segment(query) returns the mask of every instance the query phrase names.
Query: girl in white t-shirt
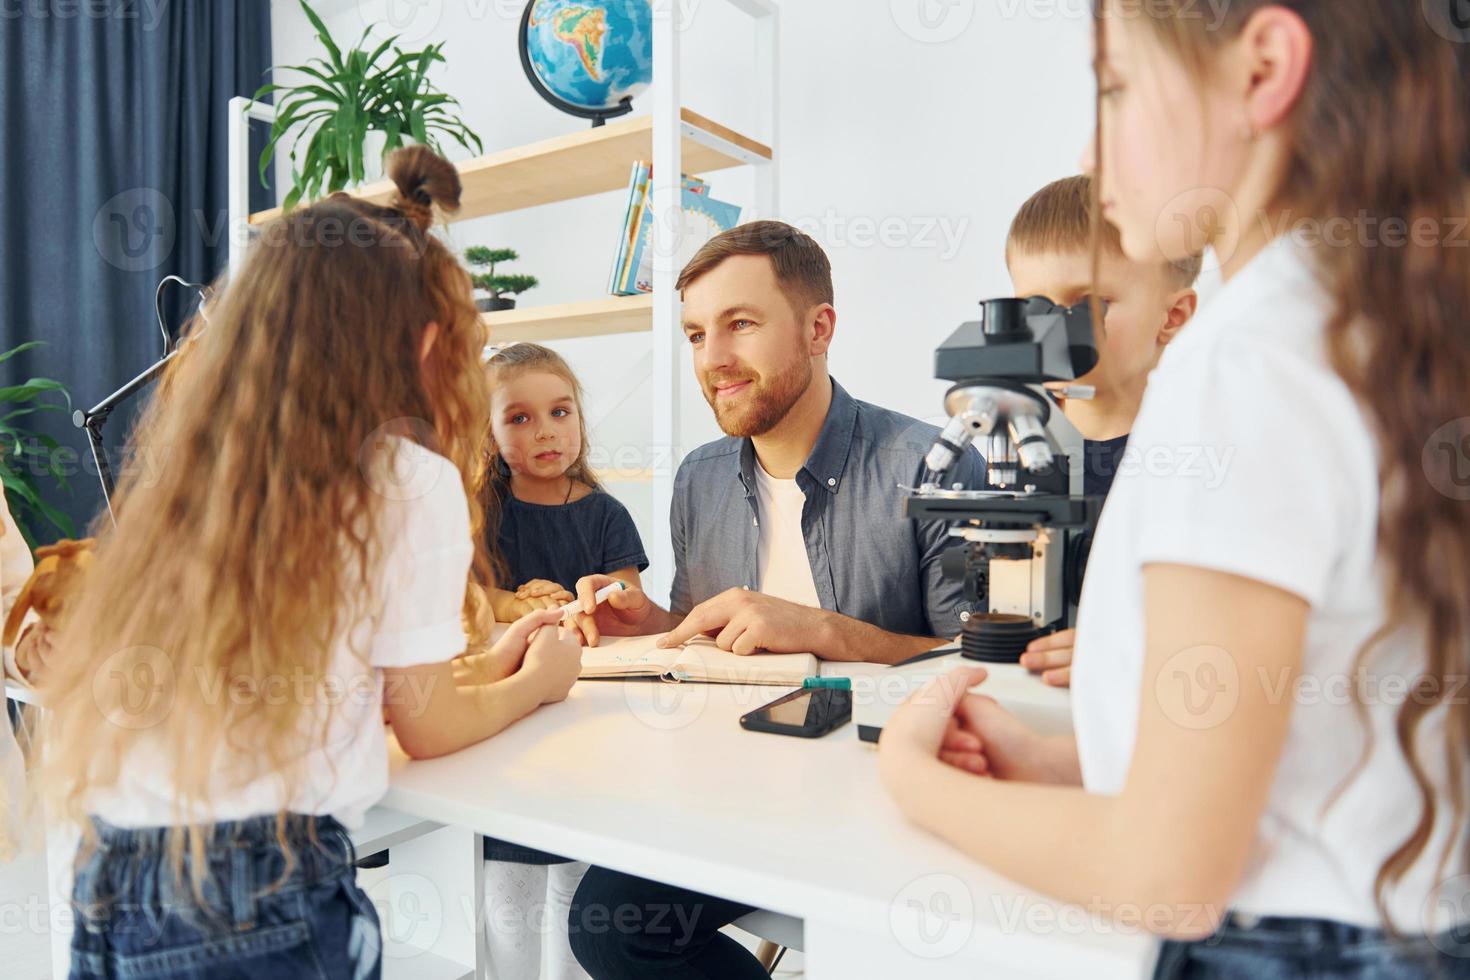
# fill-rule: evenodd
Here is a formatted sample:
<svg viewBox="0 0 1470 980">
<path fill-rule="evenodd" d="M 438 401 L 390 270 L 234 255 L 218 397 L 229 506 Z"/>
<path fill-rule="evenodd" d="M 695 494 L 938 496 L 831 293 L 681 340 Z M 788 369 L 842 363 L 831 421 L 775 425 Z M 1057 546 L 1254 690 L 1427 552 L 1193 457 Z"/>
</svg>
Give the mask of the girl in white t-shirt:
<svg viewBox="0 0 1470 980">
<path fill-rule="evenodd" d="M 1464 229 L 1470 202 L 1470 28 L 1452 0 L 1238 0 L 1215 6 L 1184 0 L 1106 0 L 1098 24 L 1101 205 L 1134 260 L 1173 260 L 1212 246 L 1227 283 L 1154 371 L 1131 441 L 1143 465 L 1119 476 L 1100 522 L 1082 599 L 1073 697 L 1075 737 L 1040 738 L 989 699 L 964 693 L 984 671 L 956 671 L 905 706 L 883 734 L 880 759 L 885 784 L 910 818 L 1016 881 L 1165 936 L 1157 977 L 1470 978 L 1470 874 L 1466 849 L 1470 754 L 1470 256 Z"/>
<path fill-rule="evenodd" d="M 376 914 L 356 882 L 347 832 L 384 793 L 389 775 L 383 709 L 403 750 L 413 757 L 439 756 L 484 739 L 569 690 L 579 670 L 579 646 L 559 634 L 554 610 L 528 615 L 491 647 L 478 490 L 487 391 L 478 356 L 486 342 L 466 275 L 429 228 L 435 208 L 456 209 L 461 188 L 454 168 L 425 148 L 395 152 L 388 165 L 398 196 L 385 208 L 339 194 L 266 225 L 245 266 L 215 303 L 133 437 L 134 449 L 162 462 L 161 469 L 140 468 L 118 487 L 116 529 L 102 534 L 95 567 L 60 628 L 40 693 L 49 709 L 43 738 L 46 788 L 65 815 L 83 819 L 72 978 L 205 976 L 378 977 L 380 944 Z"/>
</svg>

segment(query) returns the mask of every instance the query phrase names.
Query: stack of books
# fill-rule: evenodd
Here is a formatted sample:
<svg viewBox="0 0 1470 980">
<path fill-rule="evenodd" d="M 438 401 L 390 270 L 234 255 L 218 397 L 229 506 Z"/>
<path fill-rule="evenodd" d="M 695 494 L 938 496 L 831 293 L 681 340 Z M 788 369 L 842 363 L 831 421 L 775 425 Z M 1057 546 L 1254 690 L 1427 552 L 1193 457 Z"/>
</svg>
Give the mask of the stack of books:
<svg viewBox="0 0 1470 980">
<path fill-rule="evenodd" d="M 633 164 L 622 233 L 609 284 L 609 293 L 625 296 L 651 293 L 653 268 L 651 187 L 652 169 L 648 162 L 638 161 Z M 675 268 L 682 268 L 700 247 L 715 235 L 738 224 L 741 212 L 739 207 L 709 197 L 709 185 L 701 179 L 685 175 L 682 179 L 680 221 L 667 226 L 674 232 Z"/>
</svg>

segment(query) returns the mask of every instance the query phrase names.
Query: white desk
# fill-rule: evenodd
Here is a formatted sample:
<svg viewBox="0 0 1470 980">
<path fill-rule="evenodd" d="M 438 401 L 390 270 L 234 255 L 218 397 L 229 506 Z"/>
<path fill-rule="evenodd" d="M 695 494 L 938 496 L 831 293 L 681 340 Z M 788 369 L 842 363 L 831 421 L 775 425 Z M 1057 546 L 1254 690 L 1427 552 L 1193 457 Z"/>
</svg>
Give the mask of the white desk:
<svg viewBox="0 0 1470 980">
<path fill-rule="evenodd" d="M 1025 891 L 905 823 L 879 783 L 873 749 L 857 740 L 853 724 L 817 741 L 746 732 L 738 726 L 739 715 L 777 697 L 784 689 L 629 681 L 578 683 L 565 703 L 544 707 L 495 738 L 445 758 L 411 763 L 395 747 L 389 794 L 355 838 L 362 853 L 392 845 L 393 863 L 381 872 L 363 872 L 364 886 L 375 899 L 427 922 L 428 944 L 385 921 L 387 975 L 459 978 L 472 955 L 481 881 L 472 834 L 489 834 L 603 866 L 725 897 L 805 920 L 804 964 L 809 980 L 905 977 L 1026 980 L 1060 977 L 1143 979 L 1151 972 L 1155 942 Z M 64 978 L 70 917 L 64 913 L 74 841 L 54 832 L 50 840 L 55 967 Z M 867 673 L 861 666 L 826 673 Z"/>
<path fill-rule="evenodd" d="M 780 695 L 779 688 L 594 680 L 578 684 L 566 702 L 543 708 L 495 738 L 442 759 L 410 762 L 398 754 L 385 806 L 413 815 L 799 917 L 805 921 L 804 959 L 808 980 L 852 980 L 869 977 L 1140 978 L 1150 973 L 1155 942 L 1025 891 L 906 823 L 880 786 L 873 750 L 858 741 L 852 724 L 818 741 L 747 732 L 738 726 L 739 715 Z M 474 902 L 464 883 L 436 896 L 446 909 Z M 415 872 L 395 851 L 393 865 L 401 875 Z"/>
</svg>

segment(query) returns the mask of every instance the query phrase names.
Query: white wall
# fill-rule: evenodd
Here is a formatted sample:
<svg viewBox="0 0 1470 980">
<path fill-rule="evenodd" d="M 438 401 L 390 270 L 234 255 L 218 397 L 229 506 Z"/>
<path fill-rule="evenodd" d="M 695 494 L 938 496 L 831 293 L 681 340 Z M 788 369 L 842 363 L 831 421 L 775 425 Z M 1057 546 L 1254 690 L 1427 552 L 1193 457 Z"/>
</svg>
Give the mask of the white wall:
<svg viewBox="0 0 1470 980">
<path fill-rule="evenodd" d="M 1043 183 L 1074 172 L 1092 121 L 1090 34 L 1086 0 L 782 0 L 781 218 L 805 227 L 827 246 L 834 267 L 839 319 L 832 372 L 854 395 L 923 418 L 940 419 L 944 385 L 932 379 L 932 350 L 987 297 L 1010 295 L 1003 259 L 1004 236 L 1016 208 Z M 464 104 L 464 118 L 491 151 L 572 131 L 587 125 L 542 103 L 522 75 L 515 41 L 522 4 L 516 0 L 320 0 L 315 6 L 339 40 L 355 40 L 367 24 L 393 21 L 407 44 L 444 40 L 447 62 L 435 80 Z M 523 257 L 517 268 L 539 276 L 543 285 L 521 301 L 533 305 L 593 298 L 604 294 L 626 195 L 618 193 L 456 224 L 449 235 L 460 246 L 479 243 L 515 247 Z M 746 81 L 754 69 L 754 35 L 747 22 L 723 0 L 654 0 L 683 4 L 685 105 L 754 138 L 755 105 Z M 649 441 L 648 334 L 558 343 L 588 390 L 593 442 L 609 454 L 623 447 L 642 454 Z M 317 52 L 313 32 L 295 0 L 273 0 L 275 63 L 296 63 Z M 684 385 L 685 450 L 719 434 L 693 381 Z M 711 174 L 714 196 L 748 206 L 751 180 L 740 170 Z M 654 518 L 646 485 L 612 488 L 632 508 L 647 541 Z"/>
</svg>

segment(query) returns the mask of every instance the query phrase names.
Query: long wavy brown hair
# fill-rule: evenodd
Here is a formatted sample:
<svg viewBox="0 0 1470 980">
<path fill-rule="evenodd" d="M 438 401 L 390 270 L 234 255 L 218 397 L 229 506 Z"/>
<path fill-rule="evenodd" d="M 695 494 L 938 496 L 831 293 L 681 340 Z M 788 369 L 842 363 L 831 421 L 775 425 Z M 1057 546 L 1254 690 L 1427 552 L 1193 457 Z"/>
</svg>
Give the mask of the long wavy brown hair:
<svg viewBox="0 0 1470 980">
<path fill-rule="evenodd" d="M 486 362 L 486 371 L 493 395 L 494 387 L 522 374 L 533 372 L 545 372 L 562 378 L 572 389 L 579 423 L 581 447 L 578 456 L 565 473 L 569 478 L 595 491 L 602 490 L 603 486 L 589 462 L 589 436 L 586 417 L 583 407 L 585 398 L 581 384 L 564 358 L 551 349 L 532 343 L 516 343 L 498 349 Z M 484 506 L 488 527 L 498 527 L 505 500 L 510 493 L 510 473 L 491 432 L 486 445 L 486 468 L 488 472 L 484 496 Z M 494 576 L 499 581 L 509 581 L 509 570 L 498 548 L 491 544 L 491 557 Z"/>
<path fill-rule="evenodd" d="M 1427 640 L 1422 674 L 1397 715 L 1396 735 L 1399 749 L 1419 789 L 1419 822 L 1380 867 L 1374 897 L 1388 926 L 1386 895 L 1426 853 L 1438 819 L 1437 789 L 1452 799 L 1449 842 L 1439 857 L 1439 881 L 1466 833 L 1466 776 L 1470 763 L 1470 706 L 1456 694 L 1470 667 L 1470 505 L 1442 490 L 1451 486 L 1456 453 L 1424 449 L 1434 433 L 1464 420 L 1470 405 L 1470 252 L 1445 241 L 1421 242 L 1417 233 L 1408 242 L 1318 248 L 1319 273 L 1336 301 L 1326 338 L 1331 364 L 1359 401 L 1376 431 L 1380 458 L 1381 502 L 1376 544 L 1388 576 L 1387 621 L 1358 655 L 1359 672 L 1384 639 L 1406 626 L 1421 628 Z M 1470 76 L 1470 29 L 1455 42 L 1454 0 L 1224 0 L 1222 21 L 1214 25 L 1188 0 L 1120 0 L 1120 7 L 1149 25 L 1197 76 L 1206 71 L 1213 48 L 1236 38 L 1251 15 L 1266 6 L 1280 6 L 1299 14 L 1314 38 L 1313 65 L 1292 119 L 1294 155 L 1278 203 L 1311 218 L 1392 219 L 1463 235 L 1470 210 L 1470 119 L 1465 108 Z M 1418 734 L 1427 716 L 1446 711 L 1444 755 L 1449 786 L 1433 785 Z M 1096 18 L 1100 50 L 1104 50 L 1107 16 Z"/>
<path fill-rule="evenodd" d="M 396 151 L 387 164 L 398 194 L 386 208 L 339 193 L 266 225 L 238 276 L 223 287 L 131 437 L 130 452 L 153 465 L 136 465 L 118 486 L 116 529 L 100 528 L 98 559 L 81 594 L 70 604 L 41 690 L 50 715 L 43 742 L 48 797 L 69 818 L 86 814 L 88 794 L 116 786 L 122 758 L 135 748 L 165 772 L 177 806 L 172 858 L 179 869 L 186 842 L 196 874 L 202 865 L 204 829 L 193 822 L 211 796 L 276 773 L 294 797 L 306 740 L 325 735 L 333 699 L 320 696 L 334 649 L 373 608 L 366 570 L 379 567 L 379 516 L 389 435 L 410 438 L 449 459 L 463 476 L 475 541 L 483 540 L 480 505 L 487 383 L 478 358 L 486 340 L 467 276 L 441 241 L 428 231 L 437 210 L 457 210 L 461 186 L 454 167 L 424 148 Z M 464 599 L 471 642 L 483 642 L 490 627 L 482 546 Z M 306 697 L 231 697 L 299 677 L 309 680 Z M 429 324 L 437 325 L 437 338 L 420 364 Z"/>
</svg>

